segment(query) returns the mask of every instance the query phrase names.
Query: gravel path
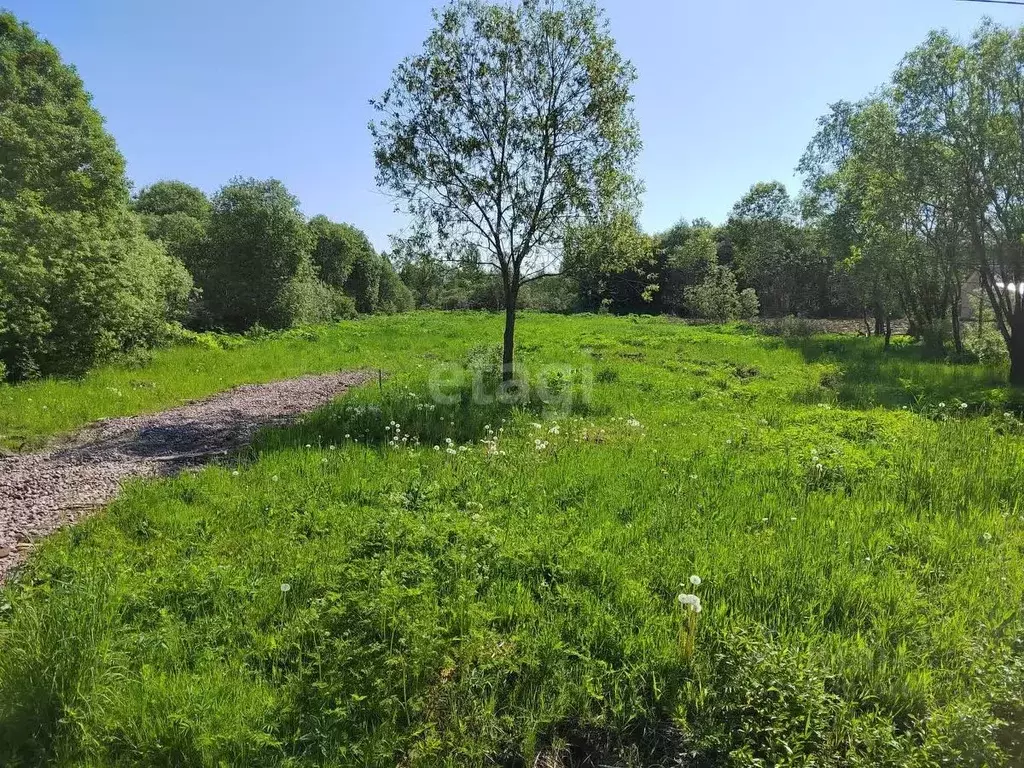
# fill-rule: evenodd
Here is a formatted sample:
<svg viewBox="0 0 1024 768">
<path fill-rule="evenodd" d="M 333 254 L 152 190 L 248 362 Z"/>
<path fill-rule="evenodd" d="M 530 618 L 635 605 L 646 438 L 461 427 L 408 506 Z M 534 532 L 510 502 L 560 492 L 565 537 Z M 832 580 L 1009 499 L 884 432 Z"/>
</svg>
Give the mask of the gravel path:
<svg viewBox="0 0 1024 768">
<path fill-rule="evenodd" d="M 369 377 L 366 372 L 342 372 L 239 387 L 221 394 L 160 413 L 99 421 L 79 434 L 70 445 L 53 451 L 0 458 L 0 579 L 31 549 L 31 542 L 111 501 L 125 478 L 170 474 L 188 466 L 198 465 L 245 446 L 263 426 L 286 424 L 326 403 Z"/>
</svg>

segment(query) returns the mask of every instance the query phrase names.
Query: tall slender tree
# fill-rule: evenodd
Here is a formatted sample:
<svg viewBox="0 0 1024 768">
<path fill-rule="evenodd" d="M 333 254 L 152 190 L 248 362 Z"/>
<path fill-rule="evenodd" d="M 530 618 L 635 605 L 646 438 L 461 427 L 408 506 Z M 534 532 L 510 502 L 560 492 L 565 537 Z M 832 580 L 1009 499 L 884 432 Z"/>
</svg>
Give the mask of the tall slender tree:
<svg viewBox="0 0 1024 768">
<path fill-rule="evenodd" d="M 512 380 L 516 307 L 521 286 L 558 270 L 565 231 L 578 224 L 612 218 L 636 205 L 638 186 L 631 172 L 641 145 L 629 90 L 636 76 L 633 66 L 618 54 L 605 17 L 590 0 L 527 0 L 509 5 L 473 0 L 456 0 L 434 14 L 436 24 L 420 53 L 402 61 L 394 71 L 389 88 L 373 104 L 379 118 L 371 124 L 380 187 L 392 192 L 398 204 L 444 243 L 459 241 L 477 246 L 483 266 L 501 275 L 505 312 L 503 347 L 504 380 Z"/>
</svg>

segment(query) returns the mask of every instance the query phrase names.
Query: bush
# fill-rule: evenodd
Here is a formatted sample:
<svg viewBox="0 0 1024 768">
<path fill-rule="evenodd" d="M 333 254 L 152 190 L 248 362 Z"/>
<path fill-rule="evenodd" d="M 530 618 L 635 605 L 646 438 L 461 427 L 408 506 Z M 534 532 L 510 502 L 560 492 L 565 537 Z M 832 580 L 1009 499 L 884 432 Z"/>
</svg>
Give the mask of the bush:
<svg viewBox="0 0 1024 768">
<path fill-rule="evenodd" d="M 367 248 L 361 248 L 356 251 L 351 271 L 343 286 L 344 292 L 353 298 L 358 312 L 368 314 L 377 311 L 377 304 L 379 300 L 383 265 L 381 259 L 366 240 Z"/>
<path fill-rule="evenodd" d="M 1005 342 L 1000 332 L 993 328 L 985 328 L 979 336 L 976 329 L 969 330 L 965 328 L 963 339 L 964 348 L 969 357 L 984 365 L 999 365 L 1008 363 L 1009 357 Z"/>
<path fill-rule="evenodd" d="M 313 239 L 312 261 L 320 279 L 333 288 L 342 290 L 350 277 L 357 260 L 368 252 L 374 255 L 373 249 L 364 233 L 348 224 L 331 222 L 326 216 L 319 215 L 310 220 L 309 226 Z"/>
<path fill-rule="evenodd" d="M 696 317 L 723 322 L 755 316 L 758 310 L 758 299 L 754 289 L 747 289 L 740 293 L 733 271 L 724 266 L 713 266 L 701 284 L 689 287 L 684 292 L 686 308 Z"/>
<path fill-rule="evenodd" d="M 162 339 L 168 322 L 182 318 L 192 291 L 192 280 L 180 262 L 170 257 L 161 245 L 146 238 L 136 217 L 125 210 L 107 222 L 81 213 L 60 214 L 27 206 L 2 206 L 4 226 L 0 226 L 0 315 L 5 318 L 0 337 L 0 355 L 11 378 L 22 379 L 46 374 L 75 375 L 112 356 L 157 343 Z"/>
<path fill-rule="evenodd" d="M 381 275 L 377 306 L 378 311 L 391 314 L 410 311 L 416 307 L 412 292 L 403 282 L 387 258 L 381 256 Z"/>
<path fill-rule="evenodd" d="M 235 179 L 214 196 L 209 235 L 209 253 L 200 281 L 211 323 L 230 331 L 243 331 L 257 323 L 269 328 L 283 328 L 289 326 L 298 312 L 318 312 L 314 286 L 301 285 L 313 272 L 310 257 L 313 245 L 311 233 L 298 207 L 298 200 L 278 180 Z M 299 278 L 299 287 L 291 282 Z"/>
<path fill-rule="evenodd" d="M 760 304 L 756 291 L 752 288 L 746 288 L 739 293 L 739 309 L 740 317 L 746 319 L 751 319 L 759 316 Z"/>
<path fill-rule="evenodd" d="M 571 312 L 576 306 L 578 302 L 579 289 L 575 281 L 571 278 L 563 276 L 551 276 L 529 283 L 522 288 L 519 297 L 519 307 L 526 309 L 531 309 L 544 312 L 561 313 Z"/>
<path fill-rule="evenodd" d="M 180 181 L 160 181 L 142 189 L 132 202 L 132 208 L 141 218 L 147 235 L 152 239 L 162 242 L 170 254 L 181 261 L 195 277 L 201 274 L 212 208 L 209 200 L 203 192 L 197 188 Z"/>
<path fill-rule="evenodd" d="M 768 320 L 761 325 L 761 331 L 767 335 L 778 336 L 786 338 L 807 338 L 813 335 L 815 331 L 812 323 L 806 319 L 790 315 L 785 317 Z"/>
<path fill-rule="evenodd" d="M 165 332 L 168 321 L 180 318 L 192 293 L 192 281 L 179 261 L 169 256 L 162 246 L 145 238 L 140 220 L 129 211 L 124 162 L 74 70 L 62 62 L 56 51 L 8 13 L 0 13 L 0 93 L 3 99 L 0 162 L 0 357 L 7 377 L 20 379 L 49 374 L 77 374 L 105 359 L 157 342 Z"/>
</svg>

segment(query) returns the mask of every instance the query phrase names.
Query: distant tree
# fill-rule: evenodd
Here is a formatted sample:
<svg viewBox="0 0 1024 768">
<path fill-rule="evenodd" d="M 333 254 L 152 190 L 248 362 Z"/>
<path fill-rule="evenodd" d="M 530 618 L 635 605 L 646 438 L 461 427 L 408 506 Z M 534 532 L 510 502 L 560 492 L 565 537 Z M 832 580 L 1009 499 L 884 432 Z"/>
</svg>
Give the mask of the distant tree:
<svg viewBox="0 0 1024 768">
<path fill-rule="evenodd" d="M 77 374 L 110 355 L 157 341 L 168 319 L 173 320 L 192 284 L 178 261 L 169 258 L 163 248 L 147 240 L 136 217 L 128 210 L 128 190 L 124 175 L 124 161 L 73 68 L 64 64 L 56 50 L 9 14 L 0 12 L 0 365 L 12 379 L 44 374 Z"/>
<path fill-rule="evenodd" d="M 163 243 L 170 254 L 183 262 L 197 280 L 201 275 L 212 208 L 209 198 L 199 189 L 180 181 L 162 180 L 142 189 L 132 201 L 132 208 L 140 216 L 148 236 Z"/>
<path fill-rule="evenodd" d="M 741 284 L 755 288 L 762 302 L 766 314 L 777 315 L 793 313 L 816 316 L 827 316 L 837 309 L 833 289 L 837 262 L 831 253 L 823 247 L 813 227 L 801 219 L 799 207 L 780 182 L 757 183 L 736 203 L 723 230 L 719 250 L 725 264 L 731 264 Z"/>
<path fill-rule="evenodd" d="M 325 216 L 317 215 L 308 222 L 313 239 L 312 260 L 321 280 L 334 288 L 342 289 L 350 276 L 360 250 L 373 251 L 372 247 L 363 233 L 347 224 L 333 222 Z"/>
<path fill-rule="evenodd" d="M 866 188 L 856 180 L 853 159 L 859 116 L 866 105 L 842 101 L 831 105 L 829 112 L 818 121 L 818 130 L 801 159 L 798 169 L 804 176 L 802 211 L 804 218 L 814 225 L 819 248 L 833 261 L 836 281 L 849 296 L 846 301 L 857 305 L 857 310 L 874 315 L 874 333 L 885 336 L 887 345 L 891 332 L 891 318 L 898 304 L 890 278 L 886 273 L 889 264 L 885 254 L 875 249 L 865 249 Z"/>
<path fill-rule="evenodd" d="M 298 202 L 279 180 L 235 179 L 218 191 L 212 201 L 208 258 L 202 281 L 205 301 L 214 324 L 232 331 L 245 330 L 257 323 L 266 328 L 285 328 L 295 321 L 295 307 L 303 304 L 294 300 L 294 285 L 286 295 L 285 291 L 296 277 L 308 280 L 316 279 L 311 260 L 313 237 L 298 207 Z"/>
<path fill-rule="evenodd" d="M 456 0 L 434 15 L 436 24 L 421 53 L 405 60 L 394 71 L 389 89 L 373 104 L 380 118 L 372 124 L 379 185 L 393 192 L 400 204 L 443 242 L 463 240 L 477 244 L 482 261 L 500 277 L 506 314 L 503 350 L 504 380 L 511 380 L 517 300 L 521 286 L 546 274 L 556 266 L 566 229 L 587 220 L 598 220 L 635 204 L 637 186 L 630 172 L 641 143 L 631 108 L 630 87 L 636 76 L 633 67 L 618 54 L 602 14 L 590 0 L 526 0 L 513 6 L 476 0 Z"/>
<path fill-rule="evenodd" d="M 414 240 L 407 237 L 392 237 L 392 258 L 397 267 L 401 280 L 410 289 L 416 308 L 437 308 L 441 306 L 442 296 L 451 268 Z"/>
<path fill-rule="evenodd" d="M 563 273 L 573 279 L 578 287 L 580 303 L 583 307 L 594 309 L 601 308 L 616 312 L 654 312 L 659 289 L 658 261 L 654 241 L 641 230 L 635 216 L 623 212 L 607 221 L 569 228 L 565 239 Z"/>
<path fill-rule="evenodd" d="M 699 221 L 692 224 L 682 221 L 657 238 L 656 248 L 661 253 L 660 282 L 659 296 L 662 311 L 677 314 L 685 311 L 684 291 L 688 287 L 702 282 L 709 270 L 718 260 L 718 245 L 716 233 L 707 221 Z"/>
<path fill-rule="evenodd" d="M 689 311 L 693 316 L 721 322 L 754 317 L 758 314 L 759 306 L 757 295 L 753 289 L 739 290 L 735 276 L 728 266 L 712 265 L 701 283 L 685 288 L 685 302 Z"/>
<path fill-rule="evenodd" d="M 415 302 L 411 290 L 406 286 L 386 255 L 382 254 L 380 258 L 381 266 L 381 275 L 377 305 L 378 311 L 391 314 L 409 311 L 415 308 Z"/>
</svg>

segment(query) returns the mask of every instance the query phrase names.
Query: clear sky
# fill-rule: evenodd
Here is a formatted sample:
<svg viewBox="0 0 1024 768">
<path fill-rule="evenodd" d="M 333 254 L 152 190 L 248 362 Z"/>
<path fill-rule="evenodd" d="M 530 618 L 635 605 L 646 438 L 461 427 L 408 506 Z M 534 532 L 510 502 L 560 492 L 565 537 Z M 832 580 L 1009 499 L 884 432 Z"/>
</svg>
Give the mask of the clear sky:
<svg viewBox="0 0 1024 768">
<path fill-rule="evenodd" d="M 163 178 L 178 178 L 211 192 L 235 175 L 283 179 L 309 215 L 320 213 L 360 226 L 380 249 L 403 223 L 375 188 L 367 101 L 382 91 L 396 62 L 419 48 L 430 27 L 430 0 L 64 0 L 0 0 L 1 4 L 29 23 L 78 69 L 127 160 L 129 175 L 138 187 Z M 620 49 L 638 68 L 635 106 L 645 146 L 637 168 L 646 185 L 642 223 L 649 232 L 665 229 L 681 217 L 722 221 L 733 204 L 755 181 L 779 179 L 794 191 L 800 184 L 792 172 L 820 116 L 833 100 L 861 98 L 884 81 L 904 53 L 936 26 L 967 35 L 986 14 L 1005 24 L 1024 24 L 1024 7 L 937 0 L 605 0 L 605 4 Z"/>
</svg>

